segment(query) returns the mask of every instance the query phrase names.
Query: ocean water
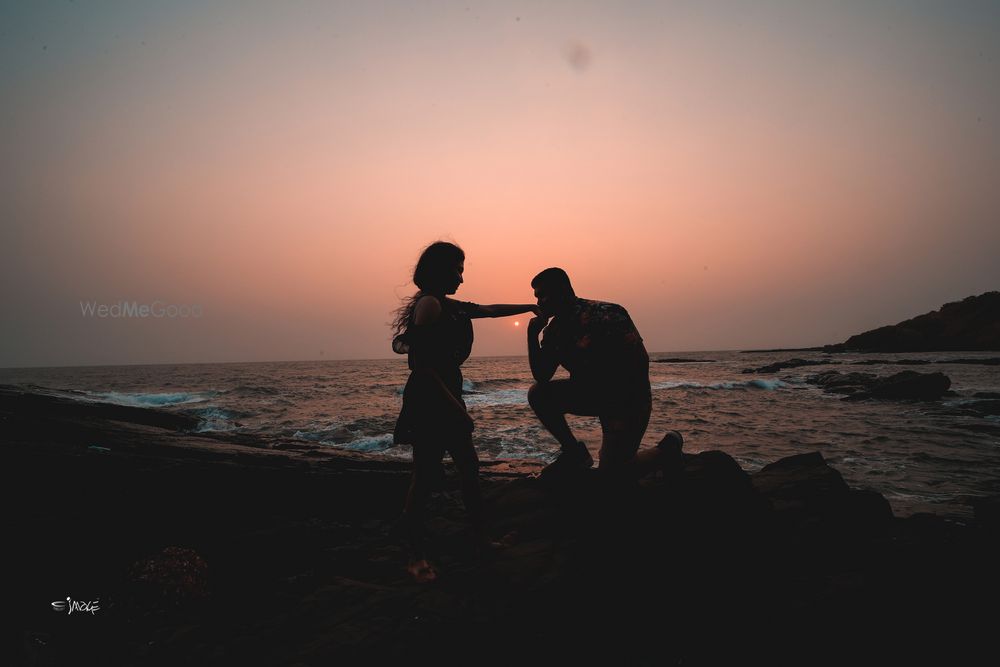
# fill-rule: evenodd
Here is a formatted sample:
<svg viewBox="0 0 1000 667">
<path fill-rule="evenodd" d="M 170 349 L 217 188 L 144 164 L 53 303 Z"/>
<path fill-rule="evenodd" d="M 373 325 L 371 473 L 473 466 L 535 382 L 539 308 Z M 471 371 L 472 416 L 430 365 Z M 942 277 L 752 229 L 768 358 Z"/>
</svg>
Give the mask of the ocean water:
<svg viewBox="0 0 1000 667">
<path fill-rule="evenodd" d="M 652 363 L 653 414 L 642 446 L 653 446 L 669 428 L 683 431 L 687 453 L 716 449 L 729 453 L 749 472 L 781 457 L 818 450 L 854 487 L 874 489 L 886 496 L 898 516 L 922 511 L 969 517 L 974 497 L 1000 494 L 1000 418 L 975 411 L 978 393 L 1000 392 L 1000 366 L 947 363 L 951 359 L 990 356 L 982 353 L 929 353 L 850 356 L 802 352 L 743 352 L 651 353 L 651 359 L 672 359 L 667 363 Z M 188 413 L 200 418 L 198 431 L 250 434 L 267 443 L 293 441 L 360 452 L 379 457 L 410 458 L 409 446 L 393 446 L 391 435 L 408 373 L 404 356 L 386 360 L 115 366 L 0 370 L 0 383 L 65 394 L 81 401 L 101 401 Z M 525 399 L 531 379 L 526 357 L 473 357 L 464 364 L 466 403 L 477 424 L 473 438 L 482 459 L 531 459 L 547 461 L 556 455 L 559 445 L 539 425 Z M 888 375 L 901 370 L 942 371 L 951 378 L 953 395 L 930 402 L 846 401 L 805 382 L 807 377 L 829 369 Z M 569 416 L 570 425 L 596 456 L 600 443 L 600 428 L 596 418 Z M 792 358 L 838 361 L 839 365 L 805 366 L 767 374 L 745 374 L 741 371 Z M 905 359 L 931 360 L 936 363 L 916 367 L 891 363 Z M 857 366 L 848 363 L 878 357 L 888 363 Z"/>
</svg>

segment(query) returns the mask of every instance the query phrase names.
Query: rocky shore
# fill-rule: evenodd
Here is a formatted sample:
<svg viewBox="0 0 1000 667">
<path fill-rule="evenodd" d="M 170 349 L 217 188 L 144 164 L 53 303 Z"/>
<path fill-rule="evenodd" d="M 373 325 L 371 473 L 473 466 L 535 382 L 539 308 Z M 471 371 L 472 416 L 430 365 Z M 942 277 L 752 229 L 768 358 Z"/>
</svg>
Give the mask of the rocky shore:
<svg viewBox="0 0 1000 667">
<path fill-rule="evenodd" d="M 474 550 L 452 477 L 433 499 L 434 554 L 441 576 L 432 584 L 416 584 L 406 571 L 406 553 L 387 533 L 405 494 L 409 465 L 289 442 L 262 449 L 251 440 L 194 434 L 186 418 L 155 410 L 84 403 L 0 387 L 0 436 L 14 492 L 10 501 L 17 664 L 173 665 L 178 664 L 533 664 L 698 665 L 743 663 L 878 664 L 935 659 L 951 664 L 970 664 L 991 638 L 999 579 L 998 504 L 984 499 L 973 522 L 962 523 L 930 515 L 895 517 L 881 494 L 851 487 L 817 452 L 781 459 L 750 475 L 721 450 L 686 454 L 683 474 L 645 478 L 632 492 L 608 496 L 594 472 L 553 490 L 538 485 L 532 463 L 483 465 L 491 532 L 507 546 L 485 555 Z M 51 603 L 68 598 L 97 605 L 97 610 L 56 611 Z"/>
</svg>

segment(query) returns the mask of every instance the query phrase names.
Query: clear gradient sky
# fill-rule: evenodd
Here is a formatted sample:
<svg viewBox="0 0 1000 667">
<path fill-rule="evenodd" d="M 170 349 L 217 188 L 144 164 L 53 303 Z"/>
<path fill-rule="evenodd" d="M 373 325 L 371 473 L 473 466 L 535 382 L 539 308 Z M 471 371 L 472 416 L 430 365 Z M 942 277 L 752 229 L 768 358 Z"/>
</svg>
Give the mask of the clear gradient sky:
<svg viewBox="0 0 1000 667">
<path fill-rule="evenodd" d="M 420 248 L 437 239 L 454 240 L 467 250 L 465 283 L 456 297 L 485 303 L 531 301 L 530 277 L 549 265 L 567 269 L 581 296 L 619 302 L 629 309 L 651 352 L 807 346 L 830 343 L 1000 286 L 1000 7 L 996 2 L 397 2 L 77 2 L 4 2 L 0 24 L 0 366 L 237 361 L 389 357 L 389 312 L 414 288 L 408 279 Z M 81 313 L 81 301 L 110 305 L 123 301 L 199 306 L 199 318 L 102 318 Z M 505 319 L 476 322 L 476 355 L 524 354 L 524 328 Z"/>
</svg>

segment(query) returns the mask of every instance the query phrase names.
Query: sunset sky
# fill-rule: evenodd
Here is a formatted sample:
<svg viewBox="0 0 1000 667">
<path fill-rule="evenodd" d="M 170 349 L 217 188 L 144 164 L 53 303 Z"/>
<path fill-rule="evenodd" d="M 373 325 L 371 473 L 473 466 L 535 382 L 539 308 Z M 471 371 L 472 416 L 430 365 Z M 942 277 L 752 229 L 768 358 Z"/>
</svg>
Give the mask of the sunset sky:
<svg viewBox="0 0 1000 667">
<path fill-rule="evenodd" d="M 808 346 L 834 342 L 1000 286 L 1000 3 L 992 2 L 302 2 L 77 2 L 4 2 L 0 24 L 0 138 L 0 366 L 284 360 L 390 357 L 390 313 L 415 287 L 408 281 L 420 248 L 437 239 L 453 240 L 467 252 L 465 281 L 456 298 L 486 303 L 532 302 L 531 276 L 549 265 L 566 268 L 582 296 L 621 303 L 629 310 L 651 352 Z M 80 302 L 112 305 L 122 301 L 198 306 L 202 317 L 138 318 L 85 316 Z M 511 319 L 477 321 L 475 355 L 525 354 L 524 330 Z"/>
</svg>

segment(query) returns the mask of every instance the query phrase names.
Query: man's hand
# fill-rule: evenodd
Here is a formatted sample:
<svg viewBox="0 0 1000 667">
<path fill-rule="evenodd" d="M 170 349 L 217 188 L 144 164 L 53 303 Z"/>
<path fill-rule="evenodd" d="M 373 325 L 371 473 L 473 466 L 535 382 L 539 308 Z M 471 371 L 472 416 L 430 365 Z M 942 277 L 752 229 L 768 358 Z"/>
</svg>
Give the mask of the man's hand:
<svg viewBox="0 0 1000 667">
<path fill-rule="evenodd" d="M 549 318 L 545 316 L 537 316 L 529 320 L 527 329 L 528 335 L 536 339 L 543 329 L 547 326 Z"/>
<path fill-rule="evenodd" d="M 527 328 L 528 332 L 527 341 L 529 363 L 535 382 L 546 382 L 551 379 L 558 365 L 558 361 L 553 354 L 542 349 L 538 339 L 541 332 L 547 325 L 550 318 L 544 314 L 530 319 Z"/>
</svg>

